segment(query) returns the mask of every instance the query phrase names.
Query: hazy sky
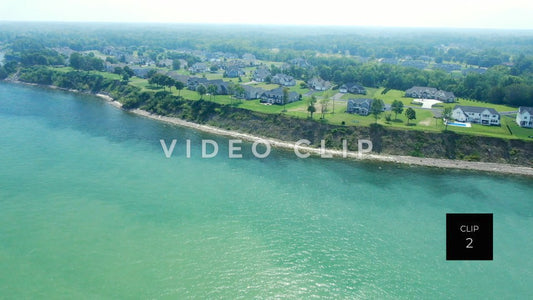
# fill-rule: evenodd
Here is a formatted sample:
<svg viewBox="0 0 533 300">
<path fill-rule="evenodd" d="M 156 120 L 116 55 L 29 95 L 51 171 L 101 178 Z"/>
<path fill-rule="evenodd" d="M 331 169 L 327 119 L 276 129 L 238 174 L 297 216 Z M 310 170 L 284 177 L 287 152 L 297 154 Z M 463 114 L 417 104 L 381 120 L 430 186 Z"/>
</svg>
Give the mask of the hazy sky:
<svg viewBox="0 0 533 300">
<path fill-rule="evenodd" d="M 439 1 L 417 0 L 360 0 L 356 1 L 336 0 L 321 1 L 281 0 L 263 0 L 259 1 L 241 0 L 177 0 L 151 0 L 143 1 L 121 0 L 92 0 L 84 1 L 62 0 L 0 0 L 0 20 L 37 21 L 80 21 L 125 22 L 201 23 L 290 24 L 339 25 L 374 26 L 427 27 L 507 28 L 533 29 L 533 0 L 527 0 L 443 0 Z"/>
</svg>

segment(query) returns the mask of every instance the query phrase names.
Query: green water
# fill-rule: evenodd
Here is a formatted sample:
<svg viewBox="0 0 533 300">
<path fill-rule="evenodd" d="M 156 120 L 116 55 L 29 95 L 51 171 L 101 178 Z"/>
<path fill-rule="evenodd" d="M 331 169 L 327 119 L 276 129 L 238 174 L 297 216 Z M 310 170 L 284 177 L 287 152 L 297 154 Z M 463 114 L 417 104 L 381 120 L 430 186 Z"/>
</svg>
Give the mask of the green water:
<svg viewBox="0 0 533 300">
<path fill-rule="evenodd" d="M 267 159 L 257 159 L 250 155 L 250 145 L 244 145 L 244 159 L 227 159 L 227 139 L 148 120 L 119 110 L 94 97 L 4 83 L 0 84 L 0 298 L 13 299 L 30 298 L 109 299 L 113 298 L 170 299 L 197 298 L 309 298 L 314 296 L 330 298 L 524 298 L 532 296 L 533 276 L 533 183 L 531 179 L 340 160 L 298 159 L 290 152 L 273 150 Z M 494 261 L 445 261 L 445 216 L 453 212 L 486 212 L 494 214 Z M 219 142 L 220 154 L 212 159 L 200 159 L 201 139 L 213 139 Z M 158 141 L 162 139 L 178 139 L 174 157 L 166 159 Z M 191 139 L 192 158 L 185 157 L 185 139 Z"/>
</svg>

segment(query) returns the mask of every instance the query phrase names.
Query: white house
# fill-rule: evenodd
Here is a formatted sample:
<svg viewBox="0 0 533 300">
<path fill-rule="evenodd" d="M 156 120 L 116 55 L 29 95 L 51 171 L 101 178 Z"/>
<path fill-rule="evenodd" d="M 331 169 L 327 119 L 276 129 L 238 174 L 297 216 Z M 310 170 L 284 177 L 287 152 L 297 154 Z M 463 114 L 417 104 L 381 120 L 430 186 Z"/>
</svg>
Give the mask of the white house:
<svg viewBox="0 0 533 300">
<path fill-rule="evenodd" d="M 476 123 L 484 125 L 491 125 L 500 126 L 500 114 L 495 110 L 491 108 L 456 105 L 452 112 L 452 118 L 460 122 L 467 122 Z"/>
<path fill-rule="evenodd" d="M 526 107 L 520 106 L 522 107 L 519 107 L 518 113 L 516 117 L 516 123 L 521 127 L 533 128 L 533 107 Z"/>
</svg>

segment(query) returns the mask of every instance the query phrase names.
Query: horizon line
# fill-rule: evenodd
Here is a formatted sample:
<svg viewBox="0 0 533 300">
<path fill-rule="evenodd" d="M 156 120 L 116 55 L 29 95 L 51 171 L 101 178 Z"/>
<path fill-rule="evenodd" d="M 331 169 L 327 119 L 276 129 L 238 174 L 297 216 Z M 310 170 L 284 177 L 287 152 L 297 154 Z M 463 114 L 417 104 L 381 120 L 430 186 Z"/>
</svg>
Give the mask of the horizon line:
<svg viewBox="0 0 533 300">
<path fill-rule="evenodd" d="M 390 25 L 383 25 L 343 24 L 316 24 L 304 23 L 300 24 L 288 23 L 243 23 L 209 22 L 179 22 L 157 21 L 116 21 L 74 20 L 0 20 L 0 23 L 37 23 L 62 24 L 101 24 L 124 25 L 153 25 L 204 26 L 238 26 L 277 27 L 304 27 L 327 28 L 354 28 L 377 29 L 408 29 L 415 30 L 419 29 L 424 30 L 481 30 L 518 31 L 533 31 L 533 28 L 513 27 L 477 27 L 455 26 L 412 26 L 400 25 L 396 26 Z"/>
</svg>

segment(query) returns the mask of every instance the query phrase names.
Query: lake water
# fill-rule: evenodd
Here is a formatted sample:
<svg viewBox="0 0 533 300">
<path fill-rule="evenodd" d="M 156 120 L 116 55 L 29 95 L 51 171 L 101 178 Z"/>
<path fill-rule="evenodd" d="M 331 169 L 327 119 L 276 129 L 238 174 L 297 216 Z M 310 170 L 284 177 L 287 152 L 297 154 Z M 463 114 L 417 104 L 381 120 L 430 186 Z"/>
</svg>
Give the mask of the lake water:
<svg viewBox="0 0 533 300">
<path fill-rule="evenodd" d="M 268 158 L 258 159 L 250 155 L 250 145 L 244 145 L 244 159 L 228 159 L 227 139 L 146 119 L 122 111 L 94 97 L 0 82 L 0 298 L 12 299 L 29 298 L 153 298 L 309 298 L 314 296 L 330 298 L 525 298 L 532 295 L 533 277 L 533 179 L 461 171 L 418 168 L 388 164 L 314 158 L 298 159 L 293 152 L 274 150 Z M 446 261 L 446 213 L 494 213 L 494 261 Z M 207 138 L 219 141 L 219 155 L 210 159 L 200 158 L 201 140 Z M 179 139 L 173 158 L 166 159 L 158 139 Z M 185 156 L 185 139 L 191 139 L 191 159 Z"/>
</svg>

